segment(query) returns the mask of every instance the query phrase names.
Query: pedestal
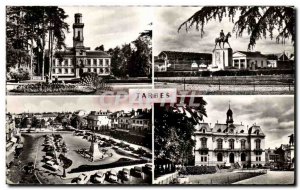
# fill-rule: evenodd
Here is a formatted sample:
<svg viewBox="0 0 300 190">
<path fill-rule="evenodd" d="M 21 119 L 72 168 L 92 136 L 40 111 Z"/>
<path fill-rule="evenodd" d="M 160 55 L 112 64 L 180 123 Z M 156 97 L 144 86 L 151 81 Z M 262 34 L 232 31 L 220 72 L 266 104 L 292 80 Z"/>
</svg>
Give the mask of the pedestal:
<svg viewBox="0 0 300 190">
<path fill-rule="evenodd" d="M 103 155 L 104 154 L 100 152 L 99 148 L 98 143 L 94 142 L 91 143 L 90 152 L 91 158 L 93 162 L 98 160 L 102 159 Z"/>
<path fill-rule="evenodd" d="M 230 48 L 225 48 L 223 49 L 215 49 L 213 52 L 212 64 L 211 68 L 214 68 L 216 70 L 223 70 L 227 68 L 228 67 L 232 67 L 232 49 Z"/>
</svg>

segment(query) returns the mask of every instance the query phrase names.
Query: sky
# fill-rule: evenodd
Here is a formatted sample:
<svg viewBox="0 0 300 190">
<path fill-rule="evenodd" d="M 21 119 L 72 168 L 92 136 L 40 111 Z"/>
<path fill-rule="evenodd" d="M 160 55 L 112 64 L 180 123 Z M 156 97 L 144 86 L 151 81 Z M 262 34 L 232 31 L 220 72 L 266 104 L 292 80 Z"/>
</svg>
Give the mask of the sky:
<svg viewBox="0 0 300 190">
<path fill-rule="evenodd" d="M 236 34 L 232 33 L 233 25 L 234 25 L 231 21 L 230 23 L 228 18 L 224 18 L 222 22 L 216 21 L 212 21 L 205 25 L 204 28 L 205 33 L 202 39 L 200 35 L 200 32 L 195 29 L 195 26 L 190 29 L 187 33 L 184 27 L 179 33 L 177 31 L 179 26 L 196 12 L 202 8 L 200 7 L 163 7 L 155 9 L 154 20 L 153 38 L 154 50 L 153 48 L 154 55 L 158 55 L 162 51 L 173 51 L 196 52 L 212 53 L 212 51 L 214 48 L 215 38 L 220 36 L 219 35 L 222 28 L 226 36 L 227 32 L 231 32 L 232 36 L 229 41 L 234 53 L 234 51 L 247 51 L 249 40 L 249 36 L 246 34 L 241 37 L 236 38 Z M 294 48 L 288 39 L 285 45 L 277 44 L 275 39 L 271 40 L 270 38 L 259 40 L 253 50 L 254 51 L 260 51 L 263 53 L 281 53 L 285 50 L 287 54 L 288 53 L 294 52 Z"/>
<path fill-rule="evenodd" d="M 294 129 L 295 125 L 294 120 L 294 96 L 257 96 L 205 96 L 204 99 L 207 103 L 206 108 L 208 117 L 203 119 L 206 122 L 211 123 L 212 127 L 217 121 L 220 123 L 226 123 L 226 113 L 228 109 L 229 102 L 230 100 L 230 107 L 233 112 L 233 117 L 234 123 L 240 124 L 241 122 L 245 125 L 250 127 L 255 123 L 260 126 L 262 130 L 266 136 L 265 144 L 265 148 L 273 148 L 278 147 L 282 144 L 288 144 L 289 140 L 288 136 L 294 133 Z"/>
<path fill-rule="evenodd" d="M 57 97 L 37 96 L 33 97 L 29 96 L 7 96 L 7 112 L 13 113 L 32 112 L 30 113 L 45 112 L 65 112 L 83 110 L 87 113 L 91 111 L 104 111 L 108 110 L 112 112 L 123 110 L 125 111 L 129 111 L 133 109 L 146 108 L 150 109 L 152 106 L 144 104 L 138 105 L 139 104 L 130 105 L 128 100 L 129 99 L 123 96 L 119 100 L 117 96 L 63 96 Z"/>
<path fill-rule="evenodd" d="M 116 7 L 84 6 L 68 6 L 66 7 L 62 7 L 69 16 L 66 21 L 69 25 L 70 32 L 66 36 L 66 43 L 69 48 L 73 45 L 73 30 L 72 26 L 74 22 L 74 14 L 79 12 L 83 14 L 82 20 L 84 24 L 84 45 L 87 47 L 91 47 L 91 51 L 92 50 L 104 43 L 105 50 L 119 46 L 123 45 L 125 43 L 129 43 L 135 40 L 139 35 L 139 33 L 147 29 L 151 29 L 152 25 L 148 25 L 152 22 L 153 14 L 151 7 Z"/>
</svg>

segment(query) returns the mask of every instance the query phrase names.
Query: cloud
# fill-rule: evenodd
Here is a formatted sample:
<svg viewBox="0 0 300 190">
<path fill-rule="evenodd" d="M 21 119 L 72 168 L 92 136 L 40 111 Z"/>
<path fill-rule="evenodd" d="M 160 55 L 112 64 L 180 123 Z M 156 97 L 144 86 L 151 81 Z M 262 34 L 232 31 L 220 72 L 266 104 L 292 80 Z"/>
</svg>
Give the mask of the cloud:
<svg viewBox="0 0 300 190">
<path fill-rule="evenodd" d="M 234 23 L 230 22 L 228 18 L 224 18 L 222 22 L 216 21 L 211 21 L 204 26 L 205 33 L 203 37 L 200 36 L 200 32 L 196 30 L 194 25 L 187 33 L 184 28 L 178 33 L 177 31 L 179 26 L 186 20 L 190 17 L 197 11 L 201 9 L 201 7 L 163 7 L 161 8 L 156 8 L 155 11 L 154 21 L 155 25 L 154 32 L 154 55 L 158 54 L 164 50 L 181 51 L 202 52 L 211 53 L 214 48 L 214 44 L 215 38 L 219 36 L 220 29 L 223 29 L 225 33 L 230 32 L 234 35 L 232 36 L 229 41 L 233 51 L 243 50 L 247 50 L 249 41 L 249 35 L 246 33 L 241 37 L 236 38 L 236 34 L 232 33 Z M 275 39 L 272 40 L 268 38 L 258 40 L 254 50 L 256 51 L 260 51 L 264 53 L 280 53 L 285 50 L 290 52 L 294 52 L 294 47 L 289 41 L 285 44 L 280 44 L 276 43 Z"/>
<path fill-rule="evenodd" d="M 103 6 L 75 7 L 68 6 L 66 7 L 62 7 L 69 16 L 66 21 L 70 26 L 70 32 L 66 36 L 66 43 L 68 46 L 72 46 L 72 42 L 73 36 L 72 26 L 74 22 L 74 14 L 79 12 L 82 13 L 82 18 L 84 25 L 84 45 L 93 49 L 99 45 L 104 44 L 105 49 L 113 48 L 117 46 L 120 46 L 125 43 L 130 43 L 138 37 L 139 33 L 147 29 L 151 29 L 149 23 L 153 22 L 153 12 L 151 7 L 101 7 Z"/>
<path fill-rule="evenodd" d="M 261 127 L 266 136 L 266 148 L 270 147 L 272 148 L 280 146 L 280 144 L 288 143 L 288 135 L 294 133 L 294 110 L 290 111 L 294 108 L 294 96 L 204 96 L 204 100 L 208 103 L 206 107 L 208 116 L 205 120 L 205 122 L 212 123 L 212 127 L 217 121 L 220 123 L 226 123 L 226 113 L 228 109 L 228 105 L 230 100 L 230 107 L 233 112 L 234 123 L 246 125 L 251 126 L 255 123 Z"/>
</svg>

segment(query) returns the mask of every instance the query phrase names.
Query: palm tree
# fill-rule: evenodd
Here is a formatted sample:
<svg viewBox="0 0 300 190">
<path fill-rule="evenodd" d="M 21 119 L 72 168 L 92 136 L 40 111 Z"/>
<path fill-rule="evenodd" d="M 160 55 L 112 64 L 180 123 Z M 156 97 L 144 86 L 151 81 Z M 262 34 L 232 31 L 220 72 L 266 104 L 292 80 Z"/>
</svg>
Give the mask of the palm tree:
<svg viewBox="0 0 300 190">
<path fill-rule="evenodd" d="M 250 35 L 250 40 L 248 45 L 248 49 L 252 49 L 255 45 L 257 40 L 261 38 L 265 38 L 268 36 L 273 40 L 274 33 L 278 33 L 276 37 L 276 41 L 284 43 L 286 39 L 291 38 L 291 42 L 294 43 L 295 41 L 296 28 L 295 11 L 294 7 L 290 6 L 231 6 L 227 7 L 223 6 L 207 6 L 202 8 L 194 14 L 179 26 L 178 32 L 183 28 L 185 28 L 187 32 L 191 27 L 195 26 L 197 30 L 200 30 L 202 37 L 204 33 L 204 25 L 213 20 L 218 20 L 220 23 L 226 16 L 230 21 L 234 23 L 233 32 L 235 32 L 237 37 L 242 36 L 245 31 Z M 237 21 L 234 20 L 238 17 Z"/>
</svg>

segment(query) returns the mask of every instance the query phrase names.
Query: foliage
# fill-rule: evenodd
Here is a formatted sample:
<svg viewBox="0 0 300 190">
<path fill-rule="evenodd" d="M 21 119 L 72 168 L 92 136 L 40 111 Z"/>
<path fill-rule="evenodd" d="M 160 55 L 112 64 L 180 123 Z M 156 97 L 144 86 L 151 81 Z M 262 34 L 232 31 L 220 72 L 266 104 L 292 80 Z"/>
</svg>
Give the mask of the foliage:
<svg viewBox="0 0 300 190">
<path fill-rule="evenodd" d="M 17 81 L 18 82 L 24 80 L 28 80 L 30 79 L 30 75 L 28 69 L 23 67 L 16 68 L 14 66 L 13 69 L 12 67 L 8 73 L 7 79 L 10 80 L 8 79 L 13 79 Z"/>
<path fill-rule="evenodd" d="M 145 33 L 141 33 L 139 37 L 131 43 L 127 44 L 124 44 L 120 47 L 118 46 L 114 48 L 110 48 L 107 52 L 112 56 L 111 61 L 111 70 L 114 76 L 121 77 L 144 77 L 150 75 L 152 58 L 152 43 L 151 45 L 152 32 L 146 31 Z"/>
<path fill-rule="evenodd" d="M 96 74 L 98 73 L 87 72 L 85 73 L 83 73 L 80 77 L 80 83 L 81 85 L 90 86 L 97 88 L 103 87 L 105 84 L 103 79 Z"/>
<path fill-rule="evenodd" d="M 8 67 L 13 66 L 17 63 L 19 68 L 22 65 L 30 66 L 31 69 L 36 68 L 38 73 L 42 72 L 42 77 L 45 72 L 45 59 L 46 54 L 45 50 L 47 41 L 48 41 L 49 57 L 52 57 L 53 48 L 60 49 L 65 46 L 64 42 L 65 38 L 65 32 L 69 32 L 69 27 L 65 20 L 68 16 L 65 13 L 63 9 L 56 6 L 7 6 L 6 23 L 6 33 L 7 57 Z M 36 65 L 32 66 L 34 57 Z M 49 64 L 48 68 L 52 66 Z M 49 40 L 46 40 L 47 36 Z"/>
<path fill-rule="evenodd" d="M 197 122 L 203 120 L 203 116 L 206 116 L 206 111 L 205 107 L 206 103 L 202 98 L 196 98 L 194 102 L 199 104 L 196 106 L 189 106 L 188 104 L 191 98 L 186 98 L 183 103 L 179 102 L 173 106 L 174 105 L 166 105 L 165 107 L 161 107 L 160 104 L 155 104 L 154 120 L 155 132 L 154 142 L 155 146 L 155 151 L 154 151 L 156 159 L 169 160 L 174 163 L 188 164 L 193 155 L 193 147 L 195 146 L 195 142 L 192 137 L 195 131 L 195 126 Z M 180 107 L 184 110 L 183 112 L 179 111 L 178 107 L 181 104 L 187 105 L 184 107 Z"/>
<path fill-rule="evenodd" d="M 101 45 L 96 47 L 95 50 L 104 51 L 105 51 L 104 45 L 102 43 Z"/>
<path fill-rule="evenodd" d="M 201 38 L 204 34 L 204 25 L 208 23 L 213 20 L 217 20 L 220 22 L 225 18 L 234 23 L 233 32 L 235 32 L 237 37 L 243 35 L 246 31 L 250 36 L 250 40 L 248 45 L 248 49 L 254 48 L 256 41 L 262 38 L 266 38 L 268 35 L 272 40 L 275 34 L 277 34 L 276 41 L 284 43 L 286 39 L 291 38 L 292 43 L 296 42 L 295 41 L 296 28 L 295 11 L 294 7 L 288 6 L 269 6 L 271 7 L 263 6 L 231 6 L 227 7 L 223 6 L 207 6 L 202 8 L 194 14 L 188 19 L 179 26 L 178 31 L 180 31 L 184 26 L 187 32 L 191 27 L 195 25 L 196 29 L 201 32 Z M 238 15 L 238 19 L 236 22 L 235 20 Z"/>
</svg>

